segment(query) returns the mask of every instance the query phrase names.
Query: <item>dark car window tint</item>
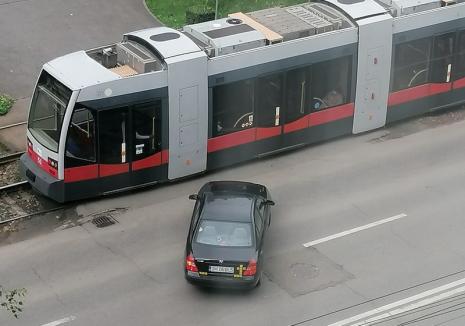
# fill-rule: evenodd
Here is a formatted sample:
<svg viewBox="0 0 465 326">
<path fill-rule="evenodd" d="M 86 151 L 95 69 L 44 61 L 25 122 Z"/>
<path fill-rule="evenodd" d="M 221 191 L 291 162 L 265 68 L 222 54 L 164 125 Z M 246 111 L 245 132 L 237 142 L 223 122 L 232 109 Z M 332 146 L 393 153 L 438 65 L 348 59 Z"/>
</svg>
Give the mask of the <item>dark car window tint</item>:
<svg viewBox="0 0 465 326">
<path fill-rule="evenodd" d="M 252 244 L 252 238 L 251 225 L 250 223 L 218 221 L 210 220 L 202 220 L 196 233 L 195 240 L 197 243 L 210 245 L 230 247 L 250 247 Z"/>
<path fill-rule="evenodd" d="M 255 222 L 255 226 L 257 237 L 260 237 L 263 229 L 263 218 L 262 212 L 260 209 L 260 207 L 261 201 L 257 201 L 256 205 L 255 206 L 254 218 Z"/>
</svg>

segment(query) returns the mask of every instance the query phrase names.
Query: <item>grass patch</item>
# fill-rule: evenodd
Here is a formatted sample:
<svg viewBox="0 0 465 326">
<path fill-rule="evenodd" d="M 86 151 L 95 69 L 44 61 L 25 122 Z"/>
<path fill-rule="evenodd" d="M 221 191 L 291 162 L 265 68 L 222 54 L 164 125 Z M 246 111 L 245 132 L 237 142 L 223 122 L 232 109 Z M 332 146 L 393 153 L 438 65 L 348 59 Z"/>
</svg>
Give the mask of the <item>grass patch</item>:
<svg viewBox="0 0 465 326">
<path fill-rule="evenodd" d="M 14 103 L 14 99 L 7 95 L 0 95 L 0 115 L 4 115 L 7 114 L 13 105 Z"/>
<path fill-rule="evenodd" d="M 148 7 L 151 11 L 161 22 L 167 26 L 175 28 L 179 28 L 185 25 L 185 15 L 188 8 L 195 6 L 204 6 L 214 10 L 215 6 L 215 1 L 213 0 L 145 0 Z M 288 6 L 306 2 L 306 0 L 219 0 L 218 7 L 218 18 L 226 17 L 230 13 L 239 12 L 237 11 L 248 12 L 268 8 L 279 6 Z"/>
</svg>

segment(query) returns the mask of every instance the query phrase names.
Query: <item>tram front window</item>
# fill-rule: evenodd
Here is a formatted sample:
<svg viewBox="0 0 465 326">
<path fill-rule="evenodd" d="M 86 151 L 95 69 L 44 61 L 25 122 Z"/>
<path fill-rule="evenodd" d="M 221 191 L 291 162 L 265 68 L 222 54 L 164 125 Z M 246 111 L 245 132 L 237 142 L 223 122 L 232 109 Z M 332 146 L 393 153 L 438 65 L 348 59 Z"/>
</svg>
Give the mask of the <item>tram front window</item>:
<svg viewBox="0 0 465 326">
<path fill-rule="evenodd" d="M 63 118 L 65 114 L 66 108 L 71 96 L 72 91 L 67 88 L 44 70 L 41 75 L 33 97 L 29 118 L 28 125 L 29 130 L 36 139 L 43 145 L 52 151 L 57 152 Z"/>
</svg>

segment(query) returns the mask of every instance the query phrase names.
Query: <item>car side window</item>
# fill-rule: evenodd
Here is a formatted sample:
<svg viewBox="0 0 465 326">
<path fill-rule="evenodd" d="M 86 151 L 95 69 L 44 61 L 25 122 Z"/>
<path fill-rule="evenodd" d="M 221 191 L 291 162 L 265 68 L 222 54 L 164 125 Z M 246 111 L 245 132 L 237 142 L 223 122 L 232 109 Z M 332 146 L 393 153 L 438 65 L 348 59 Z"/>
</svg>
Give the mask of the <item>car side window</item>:
<svg viewBox="0 0 465 326">
<path fill-rule="evenodd" d="M 192 237 L 193 234 L 195 229 L 195 227 L 197 224 L 200 216 L 201 206 L 201 201 L 199 200 L 197 200 L 195 204 L 194 210 L 193 212 L 192 221 L 190 229 L 190 233 Z"/>
<path fill-rule="evenodd" d="M 261 207 L 262 205 L 263 207 L 262 202 L 263 201 L 257 200 L 255 205 L 254 212 L 254 217 L 255 227 L 257 238 L 258 239 L 260 239 L 262 234 L 263 228 L 263 220 L 264 216 L 263 216 Z"/>
</svg>

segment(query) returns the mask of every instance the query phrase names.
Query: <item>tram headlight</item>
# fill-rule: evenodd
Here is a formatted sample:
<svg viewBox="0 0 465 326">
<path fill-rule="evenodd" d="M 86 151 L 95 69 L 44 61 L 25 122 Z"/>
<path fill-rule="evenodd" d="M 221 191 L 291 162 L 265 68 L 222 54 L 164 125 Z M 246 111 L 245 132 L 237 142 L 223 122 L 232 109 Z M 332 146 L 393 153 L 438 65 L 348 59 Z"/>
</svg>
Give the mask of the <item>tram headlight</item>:
<svg viewBox="0 0 465 326">
<path fill-rule="evenodd" d="M 55 160 L 49 157 L 48 160 L 48 162 L 49 166 L 50 166 L 55 169 L 58 169 L 58 162 Z"/>
</svg>

